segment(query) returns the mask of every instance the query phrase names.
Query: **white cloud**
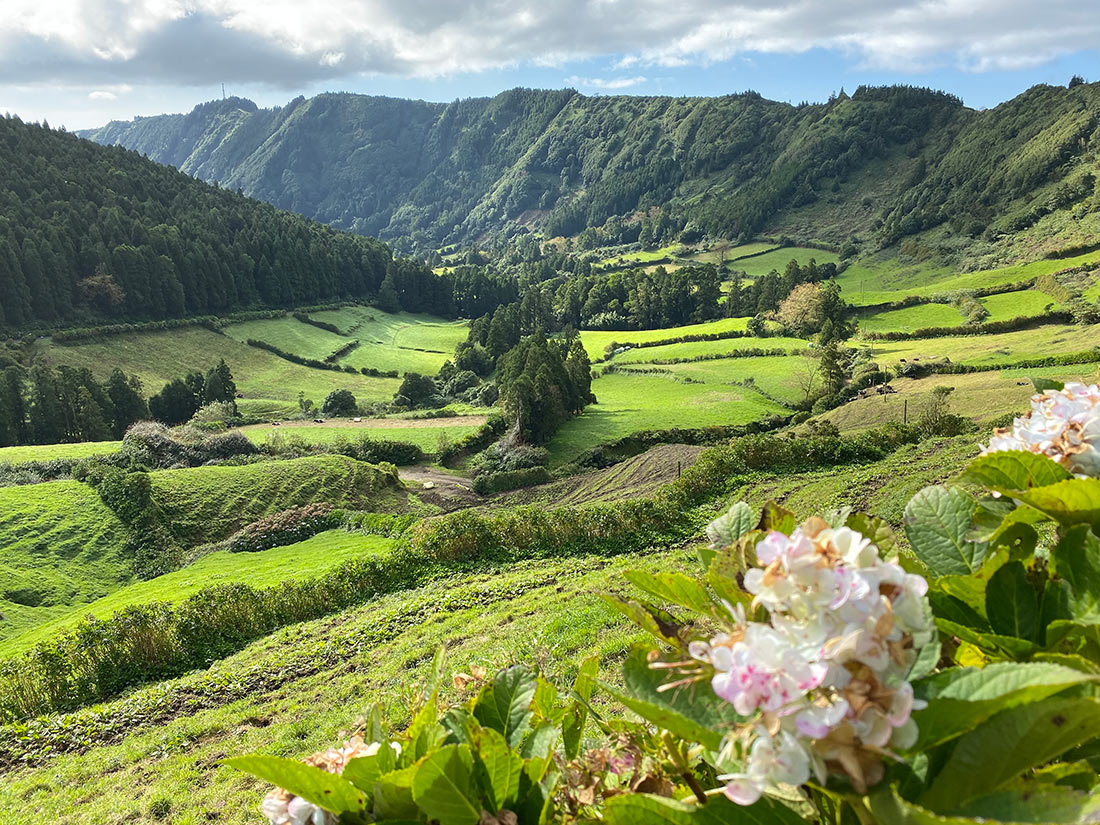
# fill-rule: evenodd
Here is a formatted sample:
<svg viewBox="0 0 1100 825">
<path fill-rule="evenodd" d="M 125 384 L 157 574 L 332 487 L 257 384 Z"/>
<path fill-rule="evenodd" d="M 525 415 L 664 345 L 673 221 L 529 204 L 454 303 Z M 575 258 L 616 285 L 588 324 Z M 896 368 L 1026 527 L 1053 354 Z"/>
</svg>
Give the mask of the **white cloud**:
<svg viewBox="0 0 1100 825">
<path fill-rule="evenodd" d="M 526 64 L 557 67 L 574 60 L 616 56 L 618 69 L 660 66 L 704 65 L 748 53 L 799 53 L 815 47 L 843 52 L 862 65 L 909 72 L 945 67 L 981 72 L 1036 66 L 1067 52 L 1095 48 L 1100 41 L 1100 5 L 1097 0 L 744 0 L 633 0 L 629 3 L 612 0 L 465 0 L 186 0 L 3 0 L 0 16 L 0 82 L 103 83 L 120 82 L 206 84 L 219 81 L 254 82 L 288 88 L 323 79 L 373 73 L 412 77 L 429 77 Z M 589 78 L 592 88 L 627 88 L 637 78 Z"/>
<path fill-rule="evenodd" d="M 564 83 L 568 86 L 583 88 L 594 88 L 604 90 L 618 90 L 632 87 L 646 82 L 647 78 L 643 76 L 599 78 L 591 78 L 572 76 L 565 79 Z"/>
<path fill-rule="evenodd" d="M 88 93 L 88 98 L 92 100 L 117 100 L 117 94 L 107 90 L 96 90 Z"/>
</svg>

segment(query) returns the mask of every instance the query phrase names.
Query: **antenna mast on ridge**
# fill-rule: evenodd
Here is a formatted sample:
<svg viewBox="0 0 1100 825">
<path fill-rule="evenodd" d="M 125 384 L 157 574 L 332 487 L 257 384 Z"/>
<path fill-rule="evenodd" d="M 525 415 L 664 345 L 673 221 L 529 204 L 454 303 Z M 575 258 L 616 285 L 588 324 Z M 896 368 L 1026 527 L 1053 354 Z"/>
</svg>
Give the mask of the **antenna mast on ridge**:
<svg viewBox="0 0 1100 825">
<path fill-rule="evenodd" d="M 227 99 L 226 98 L 225 87 L 223 82 L 221 85 L 222 90 L 223 100 Z"/>
</svg>

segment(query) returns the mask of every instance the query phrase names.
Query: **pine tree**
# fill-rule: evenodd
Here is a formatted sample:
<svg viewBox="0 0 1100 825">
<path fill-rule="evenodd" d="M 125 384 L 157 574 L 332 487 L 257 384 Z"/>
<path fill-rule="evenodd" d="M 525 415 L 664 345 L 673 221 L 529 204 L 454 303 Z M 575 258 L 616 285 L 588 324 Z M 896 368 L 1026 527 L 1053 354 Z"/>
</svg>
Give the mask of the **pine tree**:
<svg viewBox="0 0 1100 825">
<path fill-rule="evenodd" d="M 225 402 L 233 405 L 234 412 L 236 412 L 236 405 L 235 401 L 237 389 L 229 368 L 224 359 L 221 359 L 218 365 L 207 372 L 204 382 L 202 397 L 204 403 Z"/>
<path fill-rule="evenodd" d="M 383 280 L 379 290 L 377 302 L 378 307 L 383 311 L 390 313 L 400 312 L 401 306 L 396 286 L 392 272 L 388 272 Z"/>
<path fill-rule="evenodd" d="M 112 372 L 107 385 L 107 391 L 114 406 L 115 412 L 112 431 L 115 438 L 122 438 L 128 428 L 138 421 L 148 419 L 150 414 L 148 405 L 141 393 L 142 388 L 140 381 L 136 376 L 128 378 L 117 366 Z"/>
</svg>

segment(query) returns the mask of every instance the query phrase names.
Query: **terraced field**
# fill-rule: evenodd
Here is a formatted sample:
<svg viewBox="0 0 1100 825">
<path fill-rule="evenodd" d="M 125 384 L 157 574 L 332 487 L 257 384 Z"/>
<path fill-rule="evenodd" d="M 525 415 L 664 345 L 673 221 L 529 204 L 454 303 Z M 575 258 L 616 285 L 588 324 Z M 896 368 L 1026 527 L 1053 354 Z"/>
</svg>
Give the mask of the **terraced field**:
<svg viewBox="0 0 1100 825">
<path fill-rule="evenodd" d="M 961 325 L 965 320 L 955 307 L 944 304 L 923 304 L 901 309 L 884 311 L 869 315 L 864 315 L 857 317 L 860 331 L 879 332 L 895 331 L 900 332 L 911 332 L 921 328 L 950 327 Z"/>
<path fill-rule="evenodd" d="M 736 351 L 750 349 L 779 349 L 789 351 L 805 349 L 808 345 L 807 340 L 780 336 L 764 338 L 739 338 L 708 341 L 696 341 L 655 346 L 628 350 L 614 357 L 613 363 L 625 364 L 657 363 L 671 359 L 697 358 L 701 356 L 716 357 Z"/>
<path fill-rule="evenodd" d="M 986 323 L 1009 319 L 1020 316 L 1033 316 L 1042 314 L 1050 308 L 1057 306 L 1058 300 L 1036 289 L 1030 289 L 998 294 L 979 299 L 989 313 Z"/>
<path fill-rule="evenodd" d="M 0 448 L 0 464 L 7 463 L 15 464 L 34 461 L 50 461 L 56 459 L 77 459 L 110 453 L 118 450 L 122 441 L 103 441 L 101 442 L 84 442 L 67 444 L 33 445 Z"/>
<path fill-rule="evenodd" d="M 663 340 L 690 335 L 700 335 L 719 334 L 732 331 L 741 331 L 746 330 L 749 318 L 728 318 L 702 323 L 662 329 L 630 331 L 601 331 L 585 330 L 580 333 L 581 339 L 591 360 L 604 357 L 606 348 L 613 343 L 620 344 L 632 344 Z"/>
<path fill-rule="evenodd" d="M 738 259 L 730 263 L 731 268 L 740 270 L 751 277 L 759 277 L 775 270 L 782 273 L 791 259 L 798 261 L 799 266 L 804 266 L 814 259 L 818 265 L 829 263 L 837 263 L 840 259 L 836 253 L 821 249 L 798 247 L 782 247 L 760 255 Z"/>
<path fill-rule="evenodd" d="M 866 342 L 877 360 L 891 365 L 903 358 L 910 360 L 948 357 L 954 362 L 979 365 L 1009 362 L 1100 348 L 1100 337 L 1095 326 L 1081 326 L 1055 324 L 1019 331 L 986 335 L 956 336 L 905 341 L 882 341 Z"/>
<path fill-rule="evenodd" d="M 428 454 L 436 451 L 441 440 L 456 441 L 477 430 L 486 421 L 486 415 L 444 419 L 421 419 L 417 420 L 383 419 L 368 420 L 359 425 L 349 421 L 326 422 L 322 425 L 302 422 L 281 425 L 277 428 L 270 425 L 256 425 L 239 428 L 253 441 L 260 444 L 273 439 L 300 438 L 311 444 L 330 444 L 342 440 L 353 440 L 365 436 L 375 439 L 386 439 L 416 444 Z"/>
<path fill-rule="evenodd" d="M 13 655 L 73 626 L 89 615 L 107 619 L 118 610 L 155 601 L 178 602 L 206 587 L 238 583 L 256 586 L 276 586 L 280 583 L 314 577 L 350 559 L 381 555 L 390 550 L 393 544 L 391 539 L 332 529 L 301 542 L 254 553 L 233 553 L 221 551 L 205 555 L 183 569 L 122 587 L 103 597 L 65 613 L 28 631 L 0 641 L 0 657 Z"/>
</svg>

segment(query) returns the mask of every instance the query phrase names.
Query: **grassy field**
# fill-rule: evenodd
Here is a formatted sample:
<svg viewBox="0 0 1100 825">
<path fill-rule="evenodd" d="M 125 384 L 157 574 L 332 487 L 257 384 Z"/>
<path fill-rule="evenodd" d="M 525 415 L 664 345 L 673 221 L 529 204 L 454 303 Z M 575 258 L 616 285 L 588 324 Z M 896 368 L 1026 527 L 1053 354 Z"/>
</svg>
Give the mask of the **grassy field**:
<svg viewBox="0 0 1100 825">
<path fill-rule="evenodd" d="M 875 358 L 883 363 L 893 365 L 900 359 L 922 359 L 947 357 L 956 362 L 970 364 L 986 364 L 1038 358 L 1050 355 L 1082 351 L 1100 346 L 1100 337 L 1095 326 L 1087 327 L 1068 325 L 1047 325 L 1031 329 L 988 335 L 960 336 L 902 341 L 879 341 L 869 342 Z"/>
<path fill-rule="evenodd" d="M 239 428 L 253 441 L 261 444 L 271 439 L 297 437 L 314 444 L 330 444 L 339 440 L 351 441 L 366 436 L 375 439 L 387 439 L 415 444 L 428 453 L 436 452 L 441 438 L 454 442 L 477 430 L 485 418 L 471 417 L 477 420 L 468 424 L 436 424 L 430 419 L 422 421 L 426 426 L 333 427 L 318 425 L 281 425 L 278 429 L 265 424 Z"/>
<path fill-rule="evenodd" d="M 548 444 L 552 466 L 567 463 L 589 448 L 645 429 L 664 429 L 675 426 L 689 428 L 718 424 L 743 424 L 770 413 L 784 413 L 786 409 L 751 390 L 724 384 L 683 383 L 665 375 L 608 374 L 592 382 L 592 389 L 598 399 L 598 404 L 588 406 L 581 415 L 565 423 Z"/>
<path fill-rule="evenodd" d="M 187 567 L 151 580 L 134 583 L 40 625 L 27 632 L 0 641 L 0 657 L 6 657 L 24 650 L 77 623 L 88 615 L 105 618 L 126 607 L 157 601 L 179 602 L 206 586 L 239 583 L 272 586 L 282 582 L 313 577 L 349 559 L 383 554 L 393 546 L 391 539 L 332 529 L 301 542 L 254 553 L 233 553 L 222 551 L 205 555 Z"/>
<path fill-rule="evenodd" d="M 602 358 L 607 346 L 613 343 L 623 344 L 642 343 L 690 335 L 709 334 L 717 334 L 732 331 L 744 331 L 750 318 L 744 318 L 726 318 L 708 322 L 654 330 L 618 331 L 584 331 L 580 333 L 582 342 L 591 359 Z"/>
<path fill-rule="evenodd" d="M 65 364 L 76 367 L 88 367 L 100 380 L 105 380 L 115 366 L 140 378 L 147 394 L 157 393 L 166 382 L 192 370 L 207 370 L 224 358 L 232 371 L 237 388 L 247 398 L 283 402 L 295 402 L 300 391 L 319 405 L 330 391 L 349 388 L 360 402 L 390 400 L 400 384 L 400 379 L 382 379 L 304 367 L 201 327 L 188 327 L 177 330 L 120 335 L 63 346 L 44 338 L 35 345 L 35 359 L 50 365 Z"/>
<path fill-rule="evenodd" d="M 911 332 L 921 328 L 958 326 L 965 320 L 955 307 L 944 304 L 923 304 L 901 309 L 885 311 L 858 317 L 859 329 L 863 331 L 885 332 L 890 331 Z"/>
<path fill-rule="evenodd" d="M 1036 289 L 1031 289 L 999 294 L 980 299 L 982 304 L 990 312 L 986 322 L 1005 320 L 1020 316 L 1031 316 L 1043 314 L 1047 307 L 1058 304 L 1056 299 Z"/>
<path fill-rule="evenodd" d="M 125 528 L 91 488 L 74 481 L 58 481 L 36 485 L 0 488 L 0 617 L 0 638 L 4 638 L 69 610 L 72 606 L 93 601 L 131 579 L 129 560 L 124 555 Z"/>
<path fill-rule="evenodd" d="M 234 324 L 225 329 L 225 334 L 241 342 L 250 338 L 267 342 L 285 351 L 313 359 L 322 360 L 355 339 L 361 344 L 339 362 L 357 368 L 370 367 L 385 371 L 435 373 L 467 336 L 466 322 L 448 322 L 433 316 L 404 313 L 388 314 L 374 308 L 357 306 L 315 313 L 309 317 L 334 325 L 343 333 L 338 335 L 290 317 Z"/>
<path fill-rule="evenodd" d="M 265 516 L 293 507 L 315 502 L 327 502 L 335 506 L 356 509 L 380 508 L 386 510 L 400 507 L 401 497 L 397 489 L 387 484 L 386 478 L 376 467 L 343 456 L 327 455 L 282 461 L 272 461 L 240 466 L 208 466 L 151 473 L 154 499 L 170 523 L 170 531 L 179 541 L 189 546 L 220 540 L 240 528 Z"/>
<path fill-rule="evenodd" d="M 778 336 L 766 338 L 745 338 L 679 343 L 629 350 L 614 357 L 612 362 L 617 364 L 648 363 L 659 360 L 679 358 L 693 358 L 701 356 L 714 356 L 752 348 L 792 350 L 805 349 L 808 345 L 807 340 Z"/>
<path fill-rule="evenodd" d="M 909 295 L 930 296 L 936 293 L 964 289 L 988 288 L 1028 280 L 1038 276 L 1089 263 L 1100 261 L 1100 252 L 1095 251 L 1076 256 L 1054 259 L 1043 259 L 1027 263 L 960 274 L 949 267 L 934 265 L 902 265 L 895 259 L 876 261 L 861 261 L 848 267 L 837 279 L 845 299 L 855 305 L 875 304 L 899 300 Z"/>
<path fill-rule="evenodd" d="M 669 370 L 671 374 L 711 384 L 751 382 L 762 391 L 786 403 L 793 403 L 802 399 L 805 393 L 804 386 L 818 364 L 817 359 L 801 356 L 764 356 L 742 358 L 720 359 L 671 365 L 661 368 Z"/>
<path fill-rule="evenodd" d="M 121 441 L 105 441 L 101 442 L 87 442 L 67 444 L 33 445 L 0 448 L 0 464 L 7 463 L 15 464 L 33 461 L 48 461 L 56 459 L 76 459 L 105 454 L 117 451 L 121 445 Z"/>
<path fill-rule="evenodd" d="M 800 266 L 805 266 L 812 259 L 819 265 L 827 263 L 835 263 L 839 262 L 839 256 L 832 252 L 826 250 L 800 247 L 782 247 L 754 257 L 741 259 L 731 262 L 731 267 L 744 272 L 751 277 L 757 277 L 767 274 L 773 269 L 782 273 L 791 259 L 796 260 Z"/>
</svg>

